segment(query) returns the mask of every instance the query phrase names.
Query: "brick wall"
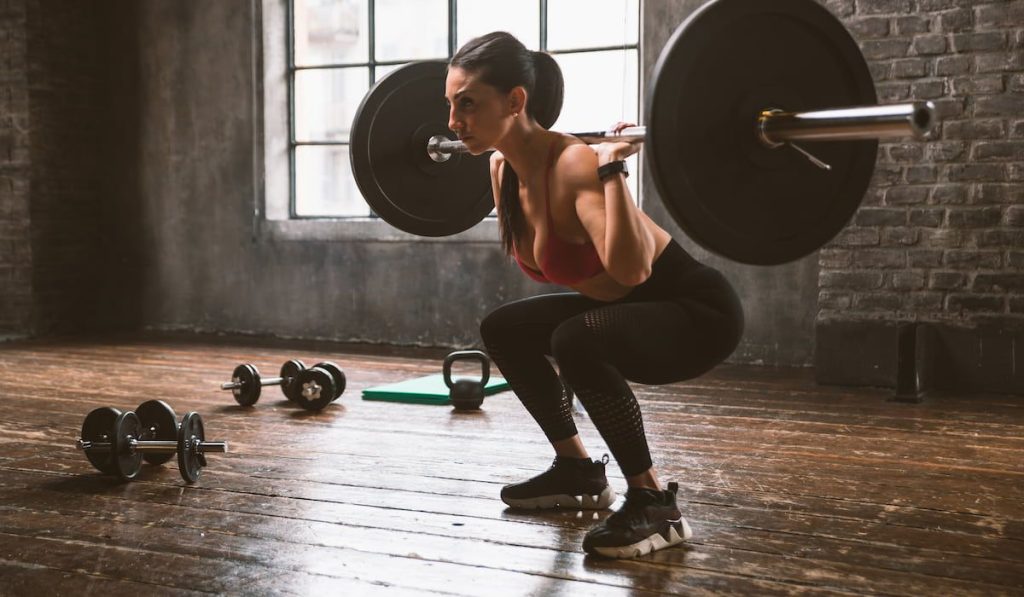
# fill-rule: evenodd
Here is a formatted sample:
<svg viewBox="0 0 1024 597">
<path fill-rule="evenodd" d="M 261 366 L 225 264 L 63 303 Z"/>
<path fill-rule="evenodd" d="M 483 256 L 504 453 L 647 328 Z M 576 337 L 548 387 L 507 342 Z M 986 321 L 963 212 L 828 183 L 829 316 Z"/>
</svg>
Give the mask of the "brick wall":
<svg viewBox="0 0 1024 597">
<path fill-rule="evenodd" d="M 97 302 L 97 275 L 101 267 L 100 202 L 99 192 L 104 113 L 101 100 L 100 37 L 100 12 L 95 1 L 32 0 L 27 3 L 28 45 L 28 79 L 31 149 L 31 201 L 34 323 L 35 333 L 77 331 L 93 324 Z"/>
<path fill-rule="evenodd" d="M 26 13 L 23 0 L 0 0 L 0 336 L 22 334 L 29 331 L 31 318 L 31 283 L 32 261 L 30 245 L 29 208 L 29 163 L 28 104 L 26 57 Z"/>
<path fill-rule="evenodd" d="M 893 327 L 900 322 L 925 322 L 936 329 L 956 329 L 959 338 L 1003 336 L 1024 328 L 1024 0 L 988 1 L 948 0 L 824 0 L 824 4 L 843 20 L 860 44 L 873 73 L 881 103 L 926 99 L 934 101 L 943 122 L 937 139 L 925 142 L 904 141 L 881 144 L 874 181 L 860 210 L 846 229 L 820 253 L 818 352 L 833 351 L 849 356 L 866 344 L 894 342 Z M 1015 372 L 1018 335 L 1009 342 L 1008 375 L 1023 383 Z M 852 360 L 848 368 L 878 369 L 878 362 Z M 865 375 L 851 371 L 836 376 L 835 382 L 852 382 Z M 981 348 L 963 358 L 983 358 Z M 876 341 L 865 340 L 875 330 Z"/>
<path fill-rule="evenodd" d="M 97 301 L 95 278 L 100 265 L 101 236 L 98 227 L 100 209 L 99 176 L 102 120 L 99 18 L 96 3 L 53 0 L 0 0 L 0 282 L 0 334 L 39 334 L 79 330 L 90 325 Z"/>
</svg>

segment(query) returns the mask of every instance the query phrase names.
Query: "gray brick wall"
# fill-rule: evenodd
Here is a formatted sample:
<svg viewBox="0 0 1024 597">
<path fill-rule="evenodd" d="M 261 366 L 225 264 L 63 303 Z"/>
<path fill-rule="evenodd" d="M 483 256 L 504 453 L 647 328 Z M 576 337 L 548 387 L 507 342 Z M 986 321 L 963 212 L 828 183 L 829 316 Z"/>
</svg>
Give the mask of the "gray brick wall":
<svg viewBox="0 0 1024 597">
<path fill-rule="evenodd" d="M 100 53 L 101 45 L 99 8 L 95 0 L 32 0 L 27 2 L 28 54 L 28 86 L 31 127 L 31 194 L 33 303 L 35 307 L 33 326 L 36 333 L 76 331 L 94 324 L 97 302 L 97 275 L 102 265 L 99 225 L 101 150 L 103 143 Z"/>
<path fill-rule="evenodd" d="M 990 1 L 950 0 L 822 0 L 847 25 L 869 60 L 881 102 L 900 102 L 909 98 L 934 100 L 944 121 L 937 139 L 925 142 L 902 141 L 881 144 L 873 185 L 850 225 L 820 253 L 818 323 L 841 321 L 930 321 L 969 327 L 986 323 L 1019 328 L 1024 322 L 1024 0 Z"/>
<path fill-rule="evenodd" d="M 31 279 L 32 269 L 29 210 L 29 144 L 28 123 L 29 119 L 26 58 L 26 12 L 23 0 L 0 0 L 0 336 L 30 332 L 32 297 Z"/>
<path fill-rule="evenodd" d="M 77 331 L 90 325 L 97 300 L 95 276 L 101 265 L 101 236 L 98 229 L 100 206 L 99 178 L 102 117 L 99 18 L 95 1 L 71 2 L 56 0 L 0 0 L 0 335 Z"/>
</svg>

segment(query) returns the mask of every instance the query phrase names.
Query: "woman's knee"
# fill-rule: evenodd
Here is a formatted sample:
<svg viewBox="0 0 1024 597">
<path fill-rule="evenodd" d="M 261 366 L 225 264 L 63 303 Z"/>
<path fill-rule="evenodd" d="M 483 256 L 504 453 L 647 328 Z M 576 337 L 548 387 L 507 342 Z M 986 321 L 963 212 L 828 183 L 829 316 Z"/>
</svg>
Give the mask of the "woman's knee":
<svg viewBox="0 0 1024 597">
<path fill-rule="evenodd" d="M 569 319 L 557 326 L 551 337 L 551 354 L 562 370 L 569 367 L 576 362 L 583 361 L 592 361 L 597 358 L 595 337 L 587 325 L 583 316 L 577 316 Z"/>
<path fill-rule="evenodd" d="M 518 313 L 520 310 L 515 303 L 507 303 L 496 308 L 483 317 L 480 323 L 480 333 L 484 344 L 491 344 L 502 343 L 515 334 L 517 328 L 522 322 Z"/>
</svg>

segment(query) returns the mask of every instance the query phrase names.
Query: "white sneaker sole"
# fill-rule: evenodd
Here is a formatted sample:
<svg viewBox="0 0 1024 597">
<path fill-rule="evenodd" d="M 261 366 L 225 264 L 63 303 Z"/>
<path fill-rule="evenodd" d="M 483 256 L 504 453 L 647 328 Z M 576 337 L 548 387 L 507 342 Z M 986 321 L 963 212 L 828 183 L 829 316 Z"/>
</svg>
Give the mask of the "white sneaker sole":
<svg viewBox="0 0 1024 597">
<path fill-rule="evenodd" d="M 528 509 L 552 509 L 556 508 L 573 509 L 605 509 L 610 507 L 617 497 L 610 484 L 598 495 L 550 495 L 527 499 L 509 499 L 502 497 L 502 501 L 510 507 Z"/>
<path fill-rule="evenodd" d="M 685 519 L 682 519 L 683 535 L 679 535 L 674 526 L 670 528 L 668 541 L 658 533 L 631 545 L 616 547 L 594 547 L 593 551 L 605 557 L 623 559 L 629 559 L 643 556 L 658 550 L 664 549 L 678 544 L 692 537 L 692 530 Z"/>
</svg>

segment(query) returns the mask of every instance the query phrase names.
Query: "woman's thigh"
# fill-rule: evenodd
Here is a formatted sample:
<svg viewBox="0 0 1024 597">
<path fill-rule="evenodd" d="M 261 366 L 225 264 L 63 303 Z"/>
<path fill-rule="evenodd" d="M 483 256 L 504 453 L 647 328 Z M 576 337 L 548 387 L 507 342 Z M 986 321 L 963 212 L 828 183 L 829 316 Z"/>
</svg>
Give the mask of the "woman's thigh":
<svg viewBox="0 0 1024 597">
<path fill-rule="evenodd" d="M 735 347 L 733 327 L 725 316 L 696 302 L 684 301 L 647 301 L 595 307 L 564 321 L 556 332 L 556 359 L 592 358 L 613 365 L 627 380 L 654 385 L 683 381 L 703 374 L 725 359 Z"/>
<path fill-rule="evenodd" d="M 500 306 L 485 316 L 480 325 L 482 338 L 485 344 L 491 343 L 512 344 L 530 348 L 547 355 L 551 354 L 551 337 L 553 332 L 561 323 L 590 309 L 606 304 L 573 292 L 540 295 L 510 302 Z"/>
</svg>

